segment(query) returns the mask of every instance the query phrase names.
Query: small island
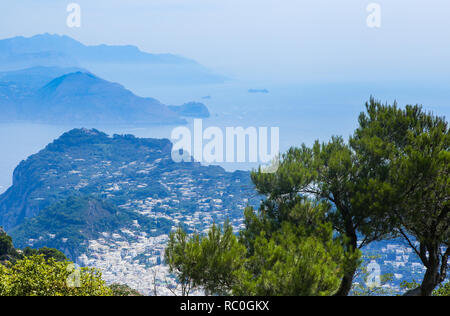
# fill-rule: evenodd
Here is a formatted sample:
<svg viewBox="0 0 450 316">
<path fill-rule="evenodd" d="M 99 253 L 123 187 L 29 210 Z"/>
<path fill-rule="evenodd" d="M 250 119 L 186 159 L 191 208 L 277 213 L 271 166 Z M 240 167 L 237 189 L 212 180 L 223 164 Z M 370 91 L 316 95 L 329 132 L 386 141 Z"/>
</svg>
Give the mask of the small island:
<svg viewBox="0 0 450 316">
<path fill-rule="evenodd" d="M 169 109 L 174 112 L 180 116 L 186 117 L 205 118 L 206 118 L 210 117 L 210 113 L 208 109 L 205 105 L 205 104 L 197 102 L 190 102 L 184 104 L 180 106 L 169 106 Z"/>
<path fill-rule="evenodd" d="M 249 88 L 248 93 L 259 93 L 268 94 L 269 92 L 269 90 L 265 89 L 250 89 Z"/>
</svg>

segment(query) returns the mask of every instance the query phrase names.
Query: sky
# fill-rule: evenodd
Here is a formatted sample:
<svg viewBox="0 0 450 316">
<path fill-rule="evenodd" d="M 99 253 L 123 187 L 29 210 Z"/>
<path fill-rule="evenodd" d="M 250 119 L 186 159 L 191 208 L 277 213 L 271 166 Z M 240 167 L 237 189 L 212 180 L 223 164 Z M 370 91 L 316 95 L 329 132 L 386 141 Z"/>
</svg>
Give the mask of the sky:
<svg viewBox="0 0 450 316">
<path fill-rule="evenodd" d="M 386 0 L 382 1 L 346 0 L 114 0 L 15 0 L 0 2 L 0 39 L 19 35 L 29 36 L 41 33 L 66 34 L 86 44 L 132 44 L 147 52 L 162 53 L 173 53 L 194 59 L 206 66 L 227 75 L 251 79 L 271 78 L 281 81 L 318 82 L 385 82 L 396 81 L 435 82 L 450 81 L 450 0 Z M 67 15 L 66 8 L 70 2 L 77 2 L 81 8 L 81 28 L 69 28 L 66 24 Z M 370 28 L 367 24 L 367 6 L 372 3 L 380 4 L 380 27 Z"/>
</svg>

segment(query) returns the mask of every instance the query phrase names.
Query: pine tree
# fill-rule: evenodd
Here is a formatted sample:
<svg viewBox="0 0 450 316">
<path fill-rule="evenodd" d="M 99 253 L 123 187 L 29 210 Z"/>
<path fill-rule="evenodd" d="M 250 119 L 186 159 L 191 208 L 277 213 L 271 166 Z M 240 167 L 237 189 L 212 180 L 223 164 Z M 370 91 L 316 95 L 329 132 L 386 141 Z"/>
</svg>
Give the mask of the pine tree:
<svg viewBox="0 0 450 316">
<path fill-rule="evenodd" d="M 351 140 L 351 144 L 370 176 L 370 180 L 367 184 L 368 191 L 374 192 L 367 200 L 367 207 L 381 220 L 393 227 L 393 231 L 404 238 L 421 260 L 426 269 L 421 285 L 406 294 L 411 295 L 431 295 L 434 289 L 446 278 L 450 248 L 450 207 L 449 203 L 450 189 L 449 171 L 450 167 L 450 136 L 447 121 L 443 118 L 424 112 L 420 106 L 407 106 L 402 110 L 396 105 L 383 105 L 372 98 L 366 106 L 366 113 L 362 113 L 359 118 L 359 126 Z"/>
</svg>

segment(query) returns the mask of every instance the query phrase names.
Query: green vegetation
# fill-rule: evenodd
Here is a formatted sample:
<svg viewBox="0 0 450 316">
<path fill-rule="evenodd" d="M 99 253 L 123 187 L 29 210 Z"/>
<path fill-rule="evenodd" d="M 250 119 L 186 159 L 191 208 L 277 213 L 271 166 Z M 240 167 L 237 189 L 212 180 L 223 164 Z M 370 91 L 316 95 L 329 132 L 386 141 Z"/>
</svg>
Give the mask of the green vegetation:
<svg viewBox="0 0 450 316">
<path fill-rule="evenodd" d="M 15 264 L 0 265 L 0 296 L 111 296 L 112 292 L 101 278 L 101 274 L 97 270 L 87 268 L 75 269 L 74 265 L 67 261 L 58 262 L 52 258 L 46 260 L 43 255 L 33 256 L 18 260 Z"/>
<path fill-rule="evenodd" d="M 212 226 L 207 236 L 203 236 L 195 233 L 190 239 L 187 234 L 181 227 L 175 232 L 171 234 L 166 251 L 165 257 L 171 272 L 175 273 L 180 283 L 182 295 L 188 295 L 194 289 L 201 287 L 207 292 L 213 294 L 227 294 L 238 281 L 238 273 L 243 267 L 245 255 L 245 247 L 239 244 L 230 224 L 225 222 L 223 229 L 215 225 Z"/>
<path fill-rule="evenodd" d="M 450 247 L 450 206 L 449 202 L 450 188 L 449 182 L 450 160 L 450 136 L 447 121 L 443 118 L 424 112 L 420 106 L 408 106 L 404 109 L 398 108 L 396 104 L 392 106 L 381 104 L 372 99 L 367 105 L 367 112 L 360 115 L 359 126 L 350 142 L 370 177 L 366 185 L 367 190 L 373 193 L 366 202 L 373 216 L 388 224 L 394 233 L 403 237 L 419 257 L 426 268 L 425 276 L 420 286 L 407 294 L 411 295 L 431 295 L 434 289 L 446 279 Z M 414 245 L 414 241 L 419 241 L 419 246 Z"/>
<path fill-rule="evenodd" d="M 214 225 L 208 237 L 195 234 L 190 238 L 181 230 L 171 236 L 170 249 L 178 250 L 166 252 L 166 259 L 172 270 L 192 287 L 201 287 L 214 294 L 267 295 L 349 295 L 353 285 L 354 294 L 373 295 L 387 294 L 380 288 L 355 287 L 353 282 L 361 262 L 359 249 L 374 241 L 398 237 L 403 237 L 423 262 L 426 270 L 422 283 L 409 291 L 405 295 L 432 295 L 434 290 L 447 279 L 450 233 L 449 191 L 450 141 L 448 125 L 445 119 L 423 111 L 420 106 L 407 106 L 402 110 L 395 105 L 383 105 L 372 98 L 366 105 L 366 112 L 360 115 L 358 128 L 347 144 L 341 137 L 333 137 L 330 142 L 322 143 L 316 142 L 313 147 L 292 148 L 282 156 L 278 170 L 271 174 L 259 170 L 252 173 L 252 179 L 258 192 L 266 197 L 258 211 L 248 208 L 245 215 L 245 229 L 239 234 L 239 244 L 233 243 L 225 250 L 220 238 L 210 238 L 217 229 Z M 211 265 L 202 257 L 218 257 L 214 263 L 225 259 L 229 251 L 235 251 L 244 245 L 246 251 L 242 251 L 234 271 L 214 271 L 217 265 Z M 213 271 L 216 279 L 199 277 L 199 271 Z M 216 241 L 216 247 L 203 248 L 202 243 L 205 239 L 209 243 Z M 382 275 L 380 279 L 382 284 L 391 279 L 393 275 Z M 439 287 L 439 293 L 446 293 L 447 285 Z M 209 251 L 218 248 L 220 252 Z M 363 267 L 359 272 L 366 273 Z"/>
<path fill-rule="evenodd" d="M 22 251 L 15 249 L 12 242 L 12 238 L 9 236 L 0 228 L 0 296 L 109 296 L 113 293 L 111 289 L 107 287 L 105 283 L 101 278 L 101 273 L 95 269 L 85 268 L 77 269 L 74 264 L 67 260 L 64 255 L 58 250 L 45 247 L 40 249 L 27 248 Z"/>
<path fill-rule="evenodd" d="M 358 263 L 359 248 L 379 239 L 383 234 L 381 227 L 373 225 L 371 216 L 360 198 L 366 194 L 360 183 L 365 181 L 365 175 L 360 172 L 362 168 L 357 161 L 354 154 L 349 146 L 345 144 L 342 138 L 334 137 L 330 142 L 321 144 L 317 141 L 311 149 L 305 146 L 298 148 L 293 148 L 283 155 L 281 163 L 276 173 L 270 174 L 260 171 L 252 173 L 252 178 L 259 193 L 268 197 L 261 205 L 261 212 L 265 213 L 276 223 L 286 221 L 293 222 L 287 215 L 299 201 L 307 196 L 330 203 L 333 206 L 323 211 L 327 221 L 332 224 L 334 231 L 344 239 L 344 248 L 349 259 L 346 263 L 341 286 L 335 295 L 348 295 Z M 361 242 L 358 246 L 358 236 L 361 236 Z"/>
<path fill-rule="evenodd" d="M 126 285 L 118 284 L 114 284 L 108 287 L 102 279 L 101 274 L 98 270 L 90 268 L 77 268 L 72 262 L 68 261 L 64 254 L 55 249 L 45 247 L 38 249 L 33 249 L 29 247 L 22 250 L 15 249 L 13 245 L 12 238 L 5 233 L 0 226 L 0 296 L 143 296 L 137 291 L 132 289 Z"/>
<path fill-rule="evenodd" d="M 23 250 L 23 254 L 25 257 L 38 256 L 42 255 L 46 261 L 52 258 L 57 261 L 61 262 L 67 260 L 66 256 L 63 253 L 56 249 L 52 248 L 44 247 L 39 249 L 35 249 L 28 247 L 27 247 Z"/>
<path fill-rule="evenodd" d="M 191 238 L 181 229 L 171 235 L 166 254 L 166 261 L 182 285 L 182 294 L 188 295 L 191 289 L 200 288 L 211 294 L 256 295 L 260 296 L 281 295 L 330 295 L 338 290 L 345 265 L 348 261 L 340 238 L 333 238 L 332 226 L 324 221 L 324 214 L 329 205 L 322 203 L 316 204 L 301 198 L 287 216 L 292 222 L 288 220 L 278 223 L 261 213 L 256 213 L 249 207 L 246 212 L 246 228 L 240 235 L 239 239 L 233 235 L 232 228 L 226 223 L 222 230 L 214 225 L 206 237 L 195 233 Z"/>
<path fill-rule="evenodd" d="M 0 264 L 3 262 L 8 261 L 12 261 L 19 257 L 19 253 L 17 251 L 14 247 L 12 240 L 12 238 L 5 233 L 1 227 L 0 228 Z"/>
<path fill-rule="evenodd" d="M 44 259 L 48 260 L 52 258 L 57 261 L 65 261 L 66 259 L 65 255 L 61 252 L 56 249 L 45 247 L 38 249 L 33 249 L 29 247 L 25 248 L 23 251 L 15 249 L 12 238 L 4 232 L 0 226 L 0 264 L 6 264 L 8 261 L 13 263 L 20 259 L 23 259 L 27 257 L 35 256 L 39 255 L 43 255 Z"/>
<path fill-rule="evenodd" d="M 440 284 L 438 288 L 437 288 L 433 291 L 432 296 L 450 296 L 450 283 L 448 280 L 447 282 Z M 411 291 L 412 291 L 420 287 L 420 283 L 419 283 L 415 280 L 414 280 L 410 282 L 403 281 L 405 282 L 402 282 L 401 286 L 404 290 Z"/>
<path fill-rule="evenodd" d="M 122 284 L 113 284 L 108 287 L 112 290 L 112 295 L 115 296 L 143 296 L 142 294 L 126 285 Z"/>
<path fill-rule="evenodd" d="M 436 296 L 450 296 L 450 282 L 446 282 L 445 284 L 440 284 L 438 288 L 435 291 L 434 289 L 433 295 Z"/>
<path fill-rule="evenodd" d="M 240 283 L 235 286 L 234 294 L 239 295 L 272 296 L 294 296 L 298 295 L 305 296 L 322 296 L 334 294 L 339 287 L 341 277 L 342 277 L 346 260 L 344 251 L 340 241 L 333 239 L 331 226 L 321 224 L 312 233 L 305 230 L 305 226 L 299 226 L 285 221 L 277 231 L 269 232 L 261 231 L 259 236 L 252 240 L 253 246 L 253 255 L 248 258 L 247 268 L 243 273 Z"/>
</svg>

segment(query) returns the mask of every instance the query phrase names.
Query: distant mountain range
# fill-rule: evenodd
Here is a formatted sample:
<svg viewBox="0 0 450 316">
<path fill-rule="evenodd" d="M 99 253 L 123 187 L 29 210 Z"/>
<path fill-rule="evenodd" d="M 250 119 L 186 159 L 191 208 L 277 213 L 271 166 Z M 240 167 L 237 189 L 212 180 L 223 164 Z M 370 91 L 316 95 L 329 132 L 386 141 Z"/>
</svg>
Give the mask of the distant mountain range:
<svg viewBox="0 0 450 316">
<path fill-rule="evenodd" d="M 31 37 L 17 37 L 0 40 L 0 71 L 14 71 L 38 66 L 67 68 L 72 67 L 86 68 L 95 73 L 109 80 L 122 82 L 122 78 L 130 75 L 149 84 L 175 84 L 186 83 L 190 84 L 223 82 L 226 78 L 210 71 L 193 60 L 170 54 L 152 54 L 140 51 L 137 47 L 129 45 L 125 46 L 117 46 L 103 45 L 87 46 L 67 36 L 42 34 Z"/>
<path fill-rule="evenodd" d="M 43 57 L 51 57 L 50 62 L 55 66 L 62 66 L 57 63 L 64 59 L 66 63 L 72 63 L 75 61 L 81 63 L 91 62 L 112 63 L 139 63 L 162 64 L 193 64 L 197 62 L 185 58 L 170 54 L 151 54 L 140 51 L 137 47 L 129 45 L 125 46 L 115 46 L 103 45 L 87 46 L 67 36 L 54 35 L 48 34 L 41 34 L 27 38 L 22 36 L 0 40 L 0 53 L 1 61 L 7 61 L 9 65 L 2 65 L 2 67 L 17 68 L 26 68 L 24 62 L 41 63 Z"/>
<path fill-rule="evenodd" d="M 66 124 L 180 124 L 187 122 L 181 117 L 185 116 L 202 117 L 209 113 L 205 105 L 196 103 L 189 103 L 180 107 L 169 107 L 152 98 L 145 98 L 137 96 L 119 84 L 106 81 L 81 68 L 40 67 L 0 73 L 0 122 L 27 121 L 36 122 Z"/>
<path fill-rule="evenodd" d="M 152 84 L 209 83 L 223 82 L 223 78 L 212 73 L 195 61 L 170 54 L 151 54 L 143 52 L 133 46 L 111 46 L 105 45 L 87 46 L 67 36 L 44 34 L 28 38 L 20 37 L 0 40 L 0 122 L 28 121 L 42 123 L 79 124 L 182 124 L 186 122 L 182 117 L 209 117 L 209 112 L 204 104 L 192 102 L 179 106 L 169 107 L 152 98 L 139 97 L 115 82 L 129 82 L 144 85 Z"/>
</svg>

